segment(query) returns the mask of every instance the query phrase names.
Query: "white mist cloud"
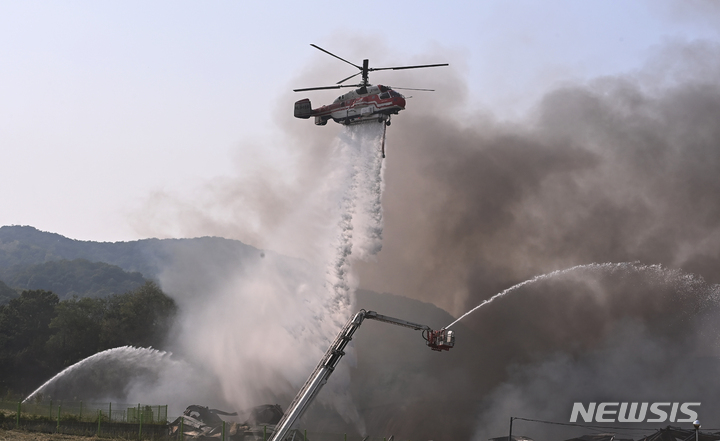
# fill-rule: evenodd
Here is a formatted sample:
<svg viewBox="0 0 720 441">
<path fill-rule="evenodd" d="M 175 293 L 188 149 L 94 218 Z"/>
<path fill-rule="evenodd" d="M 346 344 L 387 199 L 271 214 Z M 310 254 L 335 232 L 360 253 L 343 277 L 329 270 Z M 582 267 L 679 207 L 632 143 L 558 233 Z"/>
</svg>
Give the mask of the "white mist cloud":
<svg viewBox="0 0 720 441">
<path fill-rule="evenodd" d="M 176 343 L 179 351 L 195 363 L 202 364 L 219 380 L 223 399 L 239 409 L 275 402 L 286 404 L 303 384 L 337 333 L 354 311 L 354 292 L 358 283 L 352 269 L 353 261 L 371 258 L 380 250 L 382 235 L 382 162 L 380 147 L 383 126 L 376 123 L 348 128 L 334 143 L 333 151 L 314 179 L 290 191 L 303 196 L 283 210 L 281 218 L 275 219 L 272 226 L 260 225 L 264 243 L 272 250 L 288 251 L 303 259 L 287 258 L 270 251 L 246 260 L 234 271 L 216 273 L 217 278 L 204 287 L 193 279 L 204 277 L 205 267 L 190 262 L 203 262 L 203 256 L 187 256 L 182 265 L 169 268 L 160 276 L 163 288 L 178 299 L 181 308 Z M 317 400 L 331 405 L 348 421 L 354 422 L 361 433 L 366 431 L 349 394 L 349 371 L 346 363 L 341 363 Z M 269 199 L 284 196 L 268 194 Z M 272 180 L 272 176 L 265 176 L 262 180 Z"/>
</svg>

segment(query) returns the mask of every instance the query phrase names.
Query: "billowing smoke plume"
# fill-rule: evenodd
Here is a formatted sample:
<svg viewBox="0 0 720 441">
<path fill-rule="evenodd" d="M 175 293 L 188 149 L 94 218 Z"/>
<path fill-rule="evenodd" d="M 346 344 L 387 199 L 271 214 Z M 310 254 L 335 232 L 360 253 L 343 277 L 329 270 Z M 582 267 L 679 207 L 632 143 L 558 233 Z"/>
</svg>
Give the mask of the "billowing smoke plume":
<svg viewBox="0 0 720 441">
<path fill-rule="evenodd" d="M 396 403 L 425 399 L 414 411 L 385 409 L 390 414 L 369 423 L 393 433 L 441 438 L 443 434 L 480 439 L 505 435 L 510 415 L 567 422 L 573 401 L 703 401 L 701 416 L 713 428 L 712 413 L 717 407 L 715 374 L 718 343 L 711 324 L 717 317 L 716 296 L 720 258 L 719 174 L 720 166 L 720 73 L 717 46 L 701 42 L 670 45 L 649 62 L 647 68 L 631 74 L 568 85 L 549 91 L 523 122 L 498 121 L 490 114 L 468 110 L 443 114 L 433 107 L 412 107 L 394 123 L 388 137 L 384 243 L 377 264 L 362 265 L 361 286 L 433 302 L 458 315 L 511 286 L 540 274 L 589 263 L 639 261 L 700 275 L 711 284 L 694 279 L 698 286 L 679 283 L 689 276 L 659 269 L 569 272 L 559 280 L 527 285 L 464 319 L 465 333 L 458 331 L 458 353 L 447 354 L 447 364 L 416 383 L 417 394 L 404 390 L 384 399 Z M 518 426 L 515 432 L 541 439 L 562 439 L 563 434 L 538 426 Z M 584 433 L 565 433 L 567 439 Z"/>
<path fill-rule="evenodd" d="M 715 270 L 720 262 L 720 208 L 716 196 L 720 187 L 720 127 L 715 123 L 720 115 L 720 70 L 717 47 L 702 42 L 684 46 L 674 45 L 648 63 L 649 69 L 626 76 L 598 79 L 549 91 L 524 123 L 497 121 L 482 113 L 423 114 L 423 109 L 412 109 L 412 118 L 399 119 L 389 140 L 384 247 L 377 265 L 367 265 L 361 273 L 364 287 L 432 301 L 457 315 L 499 291 L 533 276 L 583 263 L 636 260 L 683 268 L 715 282 L 719 280 Z"/>
<path fill-rule="evenodd" d="M 647 69 L 623 76 L 602 78 L 549 91 L 523 122 L 504 122 L 482 113 L 418 114 L 399 120 L 390 139 L 385 206 L 385 243 L 377 265 L 364 265 L 360 274 L 363 287 L 397 293 L 435 303 L 458 315 L 512 286 L 540 274 L 593 262 L 638 261 L 688 271 L 716 284 L 720 259 L 720 174 L 720 86 L 719 51 L 716 45 L 701 43 L 672 44 L 648 63 Z M 478 439 L 506 435 L 510 415 L 567 422 L 572 401 L 639 401 L 662 397 L 665 401 L 695 398 L 713 413 L 717 388 L 713 371 L 718 342 L 710 324 L 717 316 L 717 307 L 699 303 L 714 295 L 715 286 L 692 290 L 667 280 L 657 282 L 650 276 L 628 278 L 614 271 L 603 275 L 580 271 L 577 279 L 529 285 L 484 307 L 461 322 L 472 329 L 472 337 L 458 333 L 458 351 L 468 350 L 466 391 L 456 384 L 457 412 L 478 418 L 470 431 Z M 519 426 L 520 433 L 542 439 L 545 429 Z"/>
</svg>

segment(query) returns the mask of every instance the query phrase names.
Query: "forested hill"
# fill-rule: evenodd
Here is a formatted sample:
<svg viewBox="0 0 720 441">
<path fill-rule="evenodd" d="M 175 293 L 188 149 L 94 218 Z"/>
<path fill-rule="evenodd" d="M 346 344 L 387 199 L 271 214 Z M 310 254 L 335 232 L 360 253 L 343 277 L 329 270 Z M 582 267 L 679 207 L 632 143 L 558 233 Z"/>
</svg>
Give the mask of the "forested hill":
<svg viewBox="0 0 720 441">
<path fill-rule="evenodd" d="M 55 233 L 44 232 L 30 226 L 2 226 L 0 230 L 0 282 L 0 304 L 4 304 L 25 289 L 38 289 L 51 290 L 62 299 L 77 295 L 81 297 L 100 297 L 127 292 L 140 286 L 147 280 L 157 280 L 164 269 L 181 267 L 188 264 L 196 265 L 200 262 L 217 271 L 231 271 L 248 258 L 259 258 L 261 251 L 238 241 L 215 237 L 208 237 L 189 239 L 148 239 L 126 242 L 98 242 L 74 240 Z"/>
<path fill-rule="evenodd" d="M 216 256 L 217 260 L 230 260 L 235 261 L 251 255 L 260 255 L 260 250 L 239 241 L 215 237 L 207 237 L 188 239 L 147 239 L 125 242 L 98 242 L 73 240 L 55 233 L 44 232 L 30 226 L 2 226 L 0 230 L 0 272 L 16 265 L 42 264 L 49 261 L 83 259 L 93 262 L 102 262 L 117 266 L 128 272 L 138 272 L 148 279 L 156 279 L 160 271 L 169 264 L 175 263 L 176 257 L 180 255 L 199 254 Z"/>
<path fill-rule="evenodd" d="M 39 264 L 19 265 L 0 271 L 0 279 L 9 286 L 19 290 L 36 290 L 41 289 L 54 292 L 62 300 L 75 296 L 82 297 L 95 297 L 100 298 L 115 294 L 120 294 L 137 289 L 148 281 L 138 272 L 128 272 L 117 266 L 101 262 L 93 262 L 83 259 L 61 260 L 51 261 Z"/>
</svg>

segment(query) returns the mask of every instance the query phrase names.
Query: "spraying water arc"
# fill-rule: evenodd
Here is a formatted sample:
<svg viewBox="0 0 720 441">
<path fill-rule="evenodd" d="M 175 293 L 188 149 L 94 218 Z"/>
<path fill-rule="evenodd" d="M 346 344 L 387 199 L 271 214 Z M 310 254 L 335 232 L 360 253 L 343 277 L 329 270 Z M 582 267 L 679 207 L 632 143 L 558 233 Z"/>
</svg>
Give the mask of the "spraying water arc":
<svg viewBox="0 0 720 441">
<path fill-rule="evenodd" d="M 586 269 L 593 271 L 614 271 L 621 270 L 638 272 L 648 270 L 662 270 L 661 265 L 642 265 L 637 262 L 623 262 L 619 263 L 601 263 L 603 264 L 594 263 L 574 266 L 566 269 L 558 270 L 545 274 L 539 275 L 510 287 L 486 300 L 468 311 L 444 328 L 446 330 L 477 310 L 494 301 L 529 284 L 532 284 L 540 281 L 549 279 L 579 270 Z"/>
<path fill-rule="evenodd" d="M 122 398 L 131 382 L 146 379 L 150 382 L 155 379 L 165 370 L 176 368 L 187 369 L 180 362 L 170 359 L 171 353 L 150 348 L 139 348 L 128 346 L 124 346 L 103 351 L 88 357 L 68 367 L 47 381 L 25 398 L 24 403 L 41 396 L 63 398 L 112 396 L 116 398 Z"/>
</svg>

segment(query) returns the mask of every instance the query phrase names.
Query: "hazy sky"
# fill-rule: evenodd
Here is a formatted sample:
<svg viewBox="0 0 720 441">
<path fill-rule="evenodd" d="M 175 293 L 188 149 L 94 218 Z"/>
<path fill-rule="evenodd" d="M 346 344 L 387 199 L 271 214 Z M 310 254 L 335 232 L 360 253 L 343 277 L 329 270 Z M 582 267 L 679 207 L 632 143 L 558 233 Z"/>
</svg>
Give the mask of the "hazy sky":
<svg viewBox="0 0 720 441">
<path fill-rule="evenodd" d="M 662 46 L 674 41 L 720 40 L 720 5 L 713 1 L 491 1 L 473 2 L 366 1 L 360 4 L 291 2 L 83 1 L 0 1 L 0 194 L 0 225 L 28 225 L 83 240 L 114 241 L 144 238 L 148 231 L 169 237 L 180 233 L 161 227 L 171 219 L 147 219 L 160 227 L 142 229 L 143 212 L 157 192 L 191 196 L 216 181 L 240 176 L 270 162 L 286 168 L 292 165 L 291 133 L 301 133 L 294 126 L 312 126 L 306 129 L 338 133 L 340 126 L 313 127 L 312 122 L 292 118 L 292 102 L 305 96 L 291 92 L 291 88 L 333 84 L 354 70 L 308 46 L 312 42 L 356 63 L 368 57 L 374 65 L 451 62 L 450 72 L 463 80 L 469 101 L 451 109 L 459 120 L 480 109 L 506 119 L 518 118 L 555 84 L 635 71 Z M 438 92 L 419 101 L 443 111 L 442 89 L 433 83 L 433 71 L 401 76 L 404 82 L 417 78 L 409 87 L 438 87 Z M 309 95 L 315 104 L 334 98 L 335 91 Z M 413 100 L 398 118 L 413 118 Z M 375 82 L 391 79 L 378 73 Z M 390 162 L 385 173 L 394 173 Z M 182 216 L 177 210 L 167 215 Z"/>
</svg>

